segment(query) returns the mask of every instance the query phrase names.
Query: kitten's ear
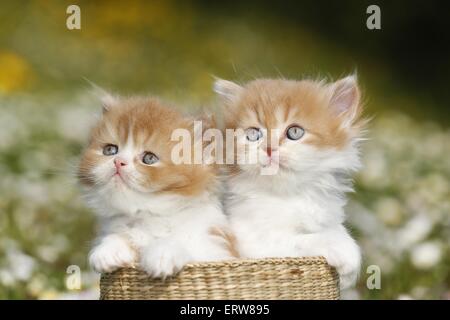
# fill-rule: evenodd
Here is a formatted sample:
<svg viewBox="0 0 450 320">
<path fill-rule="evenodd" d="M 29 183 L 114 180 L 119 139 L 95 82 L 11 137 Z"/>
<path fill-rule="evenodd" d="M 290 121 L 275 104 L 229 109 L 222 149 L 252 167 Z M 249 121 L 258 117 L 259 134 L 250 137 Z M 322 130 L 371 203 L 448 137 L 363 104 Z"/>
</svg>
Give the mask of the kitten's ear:
<svg viewBox="0 0 450 320">
<path fill-rule="evenodd" d="M 358 87 L 356 75 L 352 75 L 341 79 L 330 85 L 331 93 L 330 105 L 335 111 L 338 115 L 342 115 L 351 123 L 356 120 L 360 112 L 360 91 Z"/>
<path fill-rule="evenodd" d="M 218 94 L 225 99 L 226 102 L 235 102 L 243 90 L 243 87 L 233 82 L 221 79 L 217 79 L 214 83 L 213 88 L 214 91 Z"/>
<path fill-rule="evenodd" d="M 103 88 L 86 78 L 83 79 L 88 82 L 90 84 L 91 88 L 91 94 L 93 94 L 96 98 L 100 100 L 102 107 L 102 109 L 103 113 L 107 112 L 111 108 L 118 104 L 119 104 L 119 97 L 113 95 Z"/>
<path fill-rule="evenodd" d="M 103 113 L 104 113 L 110 110 L 119 104 L 119 99 L 118 97 L 106 92 L 105 92 L 101 95 L 100 99 L 102 106 Z"/>
</svg>

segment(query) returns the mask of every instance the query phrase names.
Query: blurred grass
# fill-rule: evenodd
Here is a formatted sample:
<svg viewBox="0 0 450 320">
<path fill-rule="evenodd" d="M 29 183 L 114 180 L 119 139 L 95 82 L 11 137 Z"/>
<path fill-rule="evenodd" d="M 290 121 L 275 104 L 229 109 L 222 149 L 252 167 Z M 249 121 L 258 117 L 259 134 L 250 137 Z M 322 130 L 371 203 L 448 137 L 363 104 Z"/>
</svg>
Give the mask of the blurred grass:
<svg viewBox="0 0 450 320">
<path fill-rule="evenodd" d="M 448 115 L 445 103 L 432 97 L 439 82 L 423 81 L 424 90 L 413 90 L 401 81 L 401 69 L 396 70 L 387 58 L 380 59 L 369 42 L 379 40 L 379 36 L 365 33 L 365 41 L 333 40 L 333 29 L 326 33 L 319 28 L 288 18 L 292 13 L 285 11 L 285 16 L 267 7 L 216 5 L 192 1 L 97 1 L 80 1 L 83 29 L 70 31 L 65 28 L 66 10 L 71 1 L 28 1 L 21 2 L 7 1 L 0 4 L 0 172 L 0 275 L 0 298 L 54 298 L 74 294 L 65 288 L 66 267 L 74 263 L 83 269 L 83 291 L 76 298 L 92 287 L 95 298 L 96 278 L 87 270 L 86 257 L 93 234 L 93 217 L 84 205 L 72 174 L 94 114 L 98 112 L 98 103 L 88 93 L 89 86 L 83 77 L 121 94 L 154 93 L 188 107 L 213 105 L 212 75 L 243 81 L 262 76 L 297 78 L 308 76 L 340 77 L 357 69 L 367 103 L 367 113 L 375 117 L 363 155 L 366 168 L 357 178 L 357 189 L 349 206 L 350 224 L 363 248 L 365 265 L 380 264 L 383 277 L 381 290 L 367 290 L 364 269 L 358 288 L 348 294 L 348 298 L 446 298 L 450 297 L 449 252 L 449 138 Z M 361 17 L 340 18 L 339 23 L 362 20 L 360 33 L 364 33 L 364 9 Z M 345 5 L 350 9 L 346 15 L 359 13 L 362 5 Z M 428 250 L 420 250 L 423 243 Z"/>
</svg>

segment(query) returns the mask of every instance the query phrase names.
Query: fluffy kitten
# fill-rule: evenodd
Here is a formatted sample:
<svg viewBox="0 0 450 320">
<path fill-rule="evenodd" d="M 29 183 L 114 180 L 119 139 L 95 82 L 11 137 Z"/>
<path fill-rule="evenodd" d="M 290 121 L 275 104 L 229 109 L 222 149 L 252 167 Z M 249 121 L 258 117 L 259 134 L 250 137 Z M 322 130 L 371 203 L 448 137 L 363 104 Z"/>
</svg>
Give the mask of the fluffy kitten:
<svg viewBox="0 0 450 320">
<path fill-rule="evenodd" d="M 101 119 L 93 130 L 88 146 L 83 154 L 79 170 L 79 177 L 86 190 L 87 202 L 96 212 L 100 221 L 100 234 L 89 256 L 90 265 L 98 272 L 110 272 L 118 268 L 137 264 L 154 277 L 165 277 L 179 271 L 187 262 L 229 259 L 232 255 L 228 234 L 225 230 L 226 220 L 222 212 L 216 190 L 218 186 L 216 171 L 213 165 L 174 164 L 171 155 L 172 148 L 178 142 L 170 140 L 174 129 L 186 129 L 192 133 L 194 119 L 183 117 L 177 112 L 153 98 L 137 98 L 121 99 L 108 97 L 105 101 L 104 111 Z"/>
<path fill-rule="evenodd" d="M 223 97 L 226 105 L 225 116 L 226 128 L 247 130 L 244 139 L 235 139 L 238 147 L 236 159 L 244 158 L 251 148 L 257 149 L 258 161 L 253 164 L 236 164 L 230 168 L 230 176 L 227 182 L 228 192 L 225 203 L 225 209 L 230 218 L 231 228 L 237 240 L 238 251 L 241 256 L 253 258 L 276 257 L 324 256 L 331 265 L 336 267 L 340 275 L 341 288 L 345 288 L 355 284 L 360 266 L 360 249 L 343 225 L 344 219 L 345 192 L 352 191 L 349 175 L 360 167 L 358 148 L 363 122 L 359 117 L 361 112 L 360 95 L 355 77 L 351 76 L 330 84 L 309 80 L 299 81 L 262 79 L 253 81 L 242 86 L 229 81 L 219 80 L 215 83 L 215 91 Z M 274 168 L 273 174 L 261 174 L 261 169 Z M 245 148 L 239 148 L 243 143 Z"/>
</svg>

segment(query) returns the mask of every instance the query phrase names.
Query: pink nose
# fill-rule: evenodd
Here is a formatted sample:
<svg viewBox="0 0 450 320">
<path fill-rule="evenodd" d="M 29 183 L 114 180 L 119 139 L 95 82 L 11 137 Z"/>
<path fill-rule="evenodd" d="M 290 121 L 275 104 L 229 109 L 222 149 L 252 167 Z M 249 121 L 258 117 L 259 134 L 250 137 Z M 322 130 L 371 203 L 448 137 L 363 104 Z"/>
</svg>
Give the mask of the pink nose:
<svg viewBox="0 0 450 320">
<path fill-rule="evenodd" d="M 128 163 L 124 160 L 119 158 L 116 158 L 114 161 L 115 166 L 117 170 L 121 168 L 120 167 L 126 166 L 127 164 Z"/>
</svg>

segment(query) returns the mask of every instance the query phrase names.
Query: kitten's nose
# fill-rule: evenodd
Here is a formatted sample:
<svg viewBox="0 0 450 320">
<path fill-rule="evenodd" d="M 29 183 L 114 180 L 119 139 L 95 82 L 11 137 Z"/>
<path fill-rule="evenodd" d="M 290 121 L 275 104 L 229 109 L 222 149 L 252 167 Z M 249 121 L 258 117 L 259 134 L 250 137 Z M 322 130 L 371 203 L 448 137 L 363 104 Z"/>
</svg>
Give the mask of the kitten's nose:
<svg viewBox="0 0 450 320">
<path fill-rule="evenodd" d="M 128 165 L 126 164 L 128 163 L 124 160 L 120 158 L 116 158 L 114 161 L 115 166 L 117 170 L 121 167 L 124 166 Z"/>
</svg>

